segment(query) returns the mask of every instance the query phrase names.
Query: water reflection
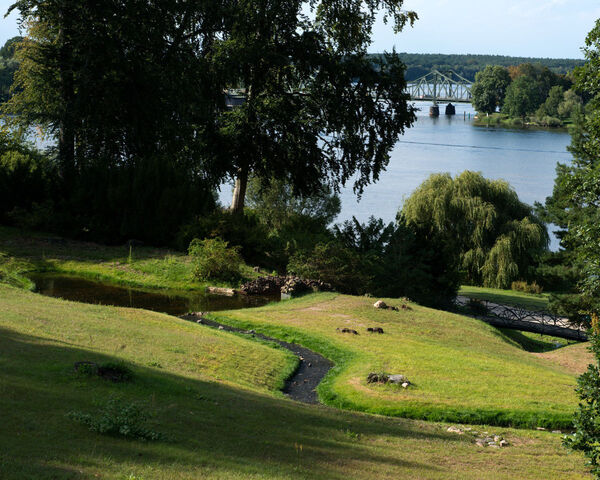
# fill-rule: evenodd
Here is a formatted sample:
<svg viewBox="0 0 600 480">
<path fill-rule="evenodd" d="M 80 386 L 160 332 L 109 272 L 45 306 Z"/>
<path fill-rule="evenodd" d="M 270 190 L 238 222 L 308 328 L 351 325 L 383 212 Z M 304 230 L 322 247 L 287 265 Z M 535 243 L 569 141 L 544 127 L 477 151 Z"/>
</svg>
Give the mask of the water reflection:
<svg viewBox="0 0 600 480">
<path fill-rule="evenodd" d="M 114 286 L 70 276 L 47 274 L 37 274 L 29 277 L 36 283 L 37 291 L 43 295 L 86 303 L 138 308 L 176 315 L 184 314 L 190 311 L 215 311 L 256 307 L 275 301 L 279 301 L 280 297 L 254 296 L 237 295 L 230 297 L 215 295 L 210 295 L 198 292 L 175 292 L 171 291 L 151 292 L 122 287 Z"/>
</svg>

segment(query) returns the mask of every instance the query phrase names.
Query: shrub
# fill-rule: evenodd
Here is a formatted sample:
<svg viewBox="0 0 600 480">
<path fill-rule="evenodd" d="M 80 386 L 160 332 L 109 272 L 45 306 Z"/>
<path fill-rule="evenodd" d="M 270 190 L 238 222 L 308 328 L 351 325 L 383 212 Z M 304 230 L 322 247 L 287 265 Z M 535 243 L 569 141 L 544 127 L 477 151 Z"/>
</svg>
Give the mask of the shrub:
<svg viewBox="0 0 600 480">
<path fill-rule="evenodd" d="M 315 246 L 312 252 L 296 252 L 290 259 L 288 266 L 288 272 L 310 279 L 318 279 L 330 284 L 338 292 L 352 294 L 364 294 L 367 290 L 371 279 L 370 270 L 361 256 L 353 250 L 342 245 L 338 242 L 320 243 Z"/>
<path fill-rule="evenodd" d="M 76 411 L 66 414 L 69 418 L 84 425 L 88 426 L 91 431 L 102 434 L 126 437 L 141 440 L 149 440 L 153 441 L 162 439 L 163 435 L 152 430 L 146 426 L 149 415 L 139 403 L 127 403 L 120 399 L 116 398 L 111 398 L 93 415 Z"/>
<path fill-rule="evenodd" d="M 240 247 L 229 247 L 227 242 L 219 238 L 203 239 L 205 240 L 194 239 L 190 244 L 188 251 L 193 260 L 194 266 L 194 277 L 198 280 L 202 281 L 211 279 L 215 279 L 227 281 L 236 281 L 241 277 L 240 268 L 242 261 L 240 254 Z"/>
<path fill-rule="evenodd" d="M 535 281 L 530 284 L 525 281 L 513 281 L 511 285 L 511 289 L 515 291 L 519 291 L 527 293 L 536 294 L 541 294 L 543 290 L 543 287 L 539 286 Z"/>
</svg>

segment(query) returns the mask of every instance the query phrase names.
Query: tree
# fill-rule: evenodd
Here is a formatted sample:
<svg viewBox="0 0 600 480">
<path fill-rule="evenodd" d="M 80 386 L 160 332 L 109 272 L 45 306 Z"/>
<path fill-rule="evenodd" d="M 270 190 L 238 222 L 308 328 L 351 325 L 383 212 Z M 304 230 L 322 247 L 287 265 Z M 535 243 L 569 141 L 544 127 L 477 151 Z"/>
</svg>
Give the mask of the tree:
<svg viewBox="0 0 600 480">
<path fill-rule="evenodd" d="M 557 110 L 559 117 L 564 118 L 572 118 L 577 115 L 581 115 L 583 113 L 582 106 L 583 102 L 581 97 L 574 92 L 571 88 L 564 93 L 563 99 L 559 105 Z"/>
<path fill-rule="evenodd" d="M 395 54 L 373 60 L 368 57 L 367 50 L 378 11 L 392 20 L 396 31 L 416 19 L 416 14 L 402 10 L 403 0 L 282 0 L 275 2 L 263 0 L 230 0 L 219 38 L 214 44 L 214 66 L 226 73 L 230 87 L 243 89 L 245 102 L 238 107 L 222 114 L 218 120 L 222 141 L 215 147 L 215 158 L 236 181 L 232 211 L 239 212 L 243 209 L 247 180 L 251 174 L 267 183 L 272 179 L 285 180 L 297 194 L 305 195 L 320 189 L 324 182 L 335 190 L 354 178 L 354 189 L 359 195 L 368 183 L 377 180 L 389 161 L 389 152 L 405 128 L 411 125 L 415 117 L 405 89 L 404 66 Z"/>
<path fill-rule="evenodd" d="M 17 53 L 20 63 L 11 99 L 4 107 L 5 119 L 12 127 L 26 130 L 32 126 L 40 126 L 58 141 L 57 164 L 60 175 L 60 190 L 55 203 L 57 220 L 65 233 L 90 236 L 104 241 L 118 241 L 128 238 L 141 238 L 158 243 L 169 241 L 183 220 L 214 204 L 209 189 L 220 182 L 222 175 L 209 165 L 206 145 L 215 128 L 215 111 L 222 102 L 222 88 L 207 59 L 211 41 L 221 21 L 212 3 L 133 0 L 125 2 L 81 2 L 73 0 L 19 0 L 10 7 L 19 11 L 21 25 L 27 28 L 27 36 Z"/>
<path fill-rule="evenodd" d="M 548 237 L 545 225 L 533 213 L 531 207 L 521 202 L 516 193 L 507 183 L 501 180 L 487 180 L 479 173 L 466 171 L 453 179 L 449 174 L 433 174 L 408 198 L 402 210 L 408 224 L 425 232 L 433 243 L 452 252 L 448 257 L 452 259 L 449 267 L 462 270 L 468 282 L 491 287 L 508 288 L 512 281 L 528 277 L 530 267 L 534 266 L 538 256 L 547 249 Z"/>
<path fill-rule="evenodd" d="M 511 80 L 506 67 L 487 65 L 484 70 L 477 73 L 471 90 L 473 103 L 473 106 L 477 112 L 486 113 L 494 113 L 498 107 L 502 107 L 506 93 L 506 90 L 510 84 Z"/>
<path fill-rule="evenodd" d="M 507 90 L 502 112 L 507 114 L 512 117 L 519 117 L 523 118 L 529 114 L 533 113 L 539 106 L 543 100 L 534 79 L 529 76 L 519 76 L 510 84 Z"/>
<path fill-rule="evenodd" d="M 558 117 L 559 114 L 558 111 L 560 105 L 564 100 L 564 90 L 562 86 L 556 85 L 551 88 L 545 101 L 539 108 L 537 112 L 537 116 L 540 117 L 548 116 L 553 117 Z"/>
<path fill-rule="evenodd" d="M 600 310 L 600 93 L 600 19 L 595 25 L 586 38 L 584 53 L 588 63 L 576 70 L 576 89 L 591 97 L 585 117 L 581 115 L 577 120 L 573 132 L 570 150 L 574 156 L 571 166 L 559 166 L 553 197 L 559 201 L 564 200 L 565 210 L 563 218 L 568 219 L 567 226 L 563 240 L 582 266 L 582 276 L 580 284 L 581 294 L 592 300 L 587 307 L 592 319 L 590 342 L 595 361 L 579 379 L 577 391 L 580 398 L 579 408 L 574 417 L 575 434 L 568 437 L 565 442 L 570 448 L 584 452 L 589 459 L 589 463 L 596 478 L 600 478 L 600 431 L 597 427 L 600 423 L 600 324 L 597 316 Z M 557 190 L 563 196 L 557 198 Z"/>
<path fill-rule="evenodd" d="M 329 187 L 325 185 L 319 190 L 308 196 L 299 196 L 294 194 L 291 186 L 282 180 L 271 180 L 267 186 L 263 185 L 257 177 L 250 177 L 248 184 L 247 194 L 249 207 L 256 212 L 261 221 L 272 230 L 278 231 L 295 216 L 310 218 L 317 222 L 324 228 L 332 222 L 341 210 L 341 202 L 339 196 L 333 193 Z"/>
</svg>

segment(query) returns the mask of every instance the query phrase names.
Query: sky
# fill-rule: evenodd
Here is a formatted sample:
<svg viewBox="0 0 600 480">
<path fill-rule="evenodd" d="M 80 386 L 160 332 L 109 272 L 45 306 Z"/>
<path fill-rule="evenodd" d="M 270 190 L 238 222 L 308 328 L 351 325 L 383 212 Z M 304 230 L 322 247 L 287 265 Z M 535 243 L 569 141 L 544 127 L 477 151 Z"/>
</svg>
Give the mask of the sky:
<svg viewBox="0 0 600 480">
<path fill-rule="evenodd" d="M 595 20 L 600 18 L 600 1 L 595 0 L 405 0 L 404 9 L 416 11 L 420 18 L 412 28 L 407 26 L 402 33 L 395 35 L 391 27 L 379 21 L 374 31 L 370 52 L 391 51 L 394 46 L 398 52 L 420 53 L 491 54 L 532 57 L 569 58 L 583 58 L 581 51 L 586 35 L 593 27 Z M 7 18 L 0 18 L 0 45 L 18 33 L 15 13 Z M 14 0 L 0 0 L 0 10 L 3 14 Z"/>
</svg>

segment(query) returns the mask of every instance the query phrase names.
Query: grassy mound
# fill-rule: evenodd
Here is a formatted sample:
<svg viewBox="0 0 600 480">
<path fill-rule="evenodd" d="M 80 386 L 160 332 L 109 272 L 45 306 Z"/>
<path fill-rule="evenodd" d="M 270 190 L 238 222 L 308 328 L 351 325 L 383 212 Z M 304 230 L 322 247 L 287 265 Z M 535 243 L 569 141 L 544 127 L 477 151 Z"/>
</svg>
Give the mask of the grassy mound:
<svg viewBox="0 0 600 480">
<path fill-rule="evenodd" d="M 477 447 L 471 434 L 458 435 L 447 432 L 447 426 L 402 419 L 387 418 L 300 404 L 273 395 L 283 376 L 294 364 L 285 352 L 239 337 L 153 313 L 125 309 L 84 305 L 47 298 L 0 284 L 0 409 L 3 427 L 0 432 L 0 476 L 5 480 L 96 478 L 112 480 L 229 479 L 411 479 L 587 479 L 581 455 L 568 455 L 560 444 L 560 436 L 551 433 L 497 428 L 487 430 L 505 437 L 512 446 L 498 450 Z M 66 416 L 72 411 L 93 412 L 115 394 L 129 402 L 141 402 L 149 416 L 149 428 L 164 435 L 165 440 L 147 442 L 96 433 Z M 130 367 L 134 376 L 130 382 L 114 383 L 95 376 L 76 375 L 72 364 L 83 359 L 99 363 L 119 362 Z M 304 306 L 318 308 L 327 298 L 321 297 L 304 302 Z"/>
<path fill-rule="evenodd" d="M 320 398 L 329 405 L 373 413 L 429 420 L 527 427 L 569 428 L 577 400 L 575 393 L 576 375 L 558 362 L 530 353 L 500 331 L 478 320 L 414 305 L 408 310 L 393 311 L 373 309 L 373 299 L 329 294 L 318 294 L 257 309 L 223 312 L 214 316 L 221 321 L 263 331 L 271 335 L 298 342 L 331 358 L 337 364 L 319 387 Z M 406 389 L 393 385 L 370 385 L 365 382 L 369 371 L 405 374 L 416 386 Z M 367 327 L 382 327 L 385 335 L 367 334 Z M 357 330 L 359 335 L 340 334 L 336 329 L 345 327 Z M 394 300 L 385 301 L 394 306 Z"/>
</svg>

